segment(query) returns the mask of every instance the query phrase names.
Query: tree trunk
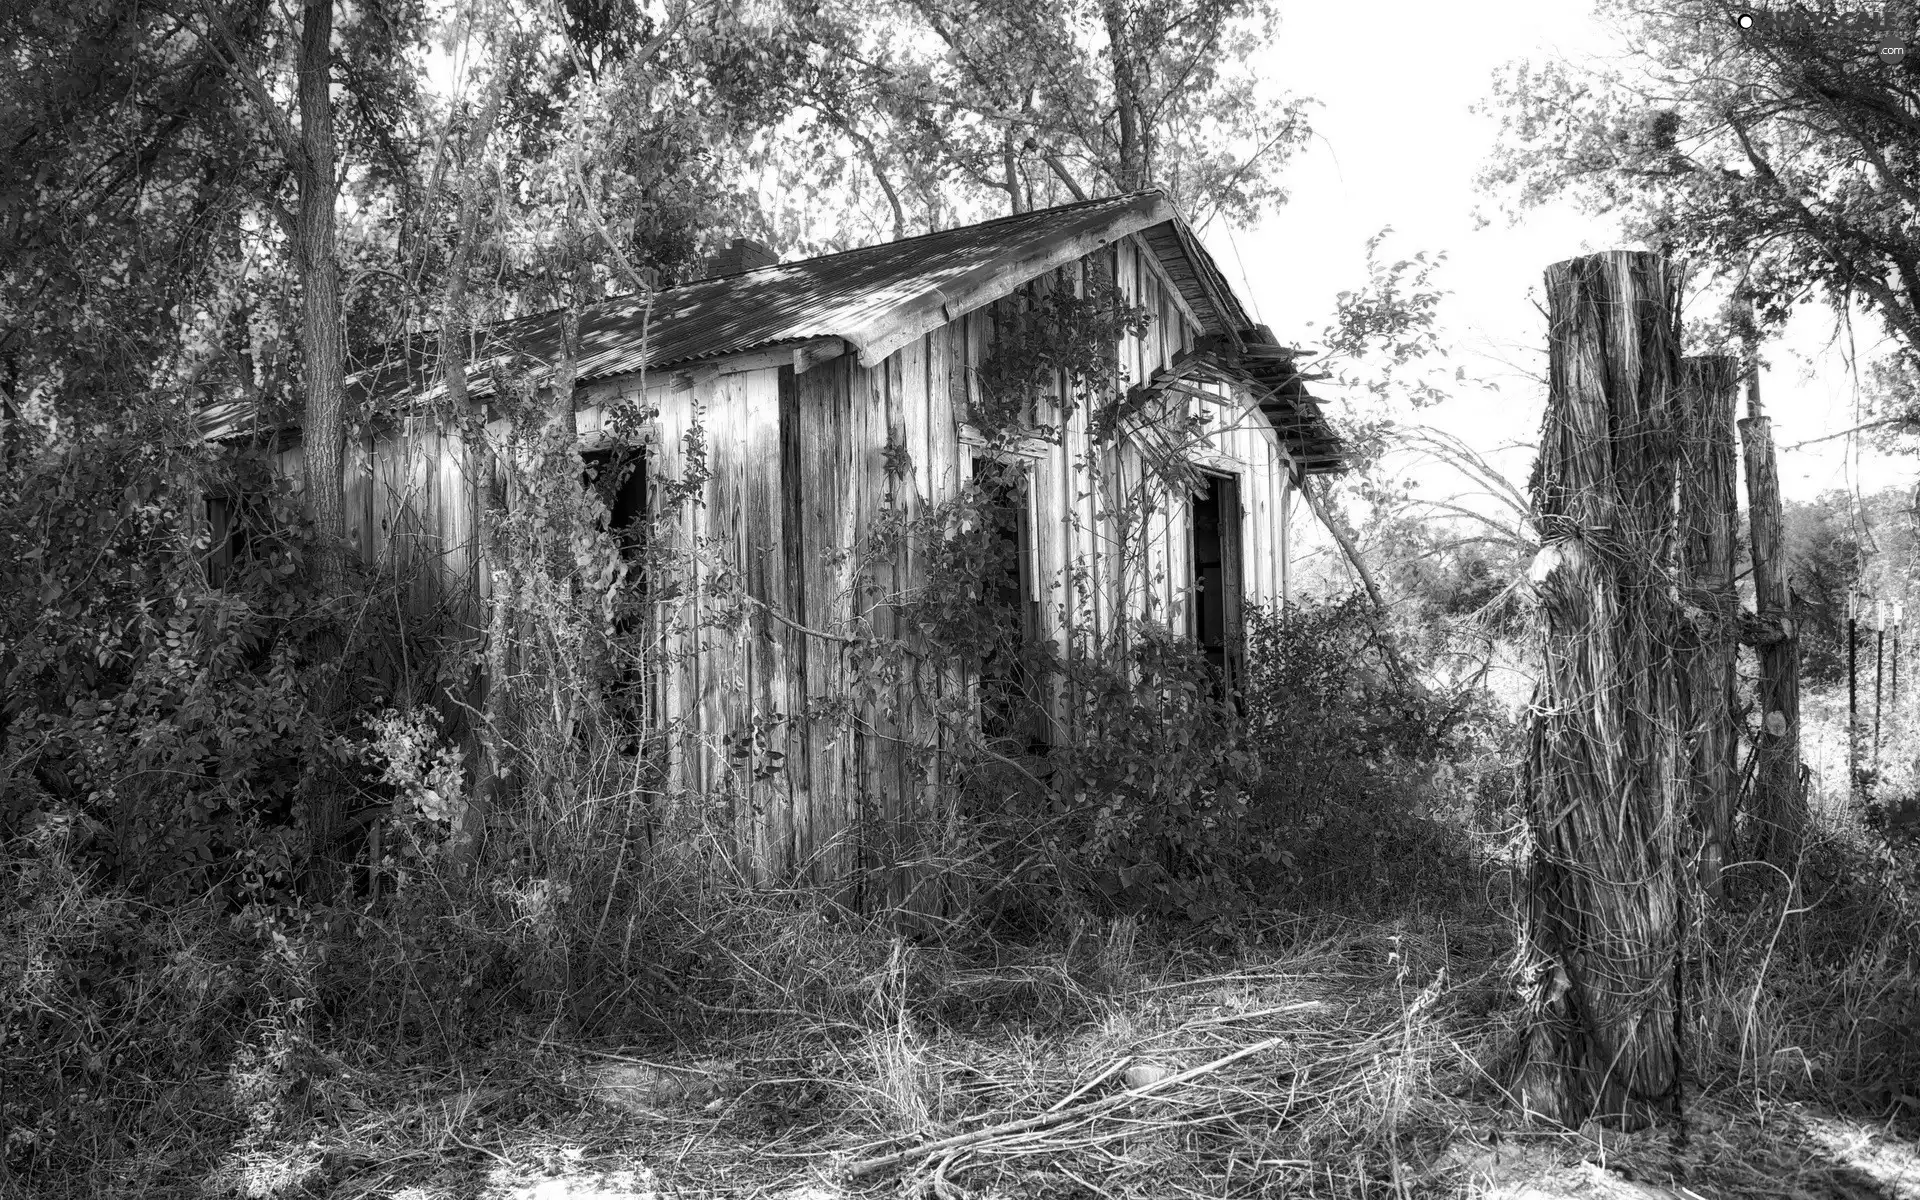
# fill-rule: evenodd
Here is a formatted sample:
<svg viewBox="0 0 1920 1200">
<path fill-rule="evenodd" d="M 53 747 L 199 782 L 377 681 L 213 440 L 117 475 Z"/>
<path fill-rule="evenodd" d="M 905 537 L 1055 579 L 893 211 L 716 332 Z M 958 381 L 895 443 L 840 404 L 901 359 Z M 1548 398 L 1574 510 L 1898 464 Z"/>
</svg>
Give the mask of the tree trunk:
<svg viewBox="0 0 1920 1200">
<path fill-rule="evenodd" d="M 344 584 L 345 509 L 343 483 L 345 379 L 345 343 L 336 236 L 336 160 L 331 97 L 332 0 L 304 0 L 297 82 L 301 152 L 294 163 L 299 199 L 295 251 L 301 274 L 304 403 L 303 426 L 304 503 L 317 535 L 315 574 L 323 593 L 338 596 Z"/>
<path fill-rule="evenodd" d="M 1760 672 L 1756 698 L 1762 719 L 1755 740 L 1758 764 L 1752 808 L 1755 857 L 1791 875 L 1806 820 L 1806 803 L 1800 780 L 1798 677 L 1798 645 L 1781 542 L 1782 520 L 1777 471 L 1769 419 L 1760 412 L 1756 365 L 1749 361 L 1749 417 L 1739 422 L 1746 467 L 1750 528 L 1750 544 L 1757 615 L 1764 622 L 1777 625 L 1785 636 L 1757 644 Z"/>
<path fill-rule="evenodd" d="M 1115 110 L 1118 129 L 1118 169 L 1116 182 L 1120 191 L 1128 193 L 1144 186 L 1143 158 L 1136 68 L 1127 28 L 1127 6 L 1120 0 L 1106 0 L 1103 10 L 1104 21 L 1109 41 L 1109 56 L 1113 73 Z"/>
<path fill-rule="evenodd" d="M 1677 834 L 1683 801 L 1674 646 L 1679 616 L 1671 594 L 1677 555 L 1674 507 L 1679 371 L 1676 307 L 1669 270 L 1655 255 L 1615 251 L 1554 264 L 1545 275 L 1550 308 L 1550 394 L 1532 493 L 1544 545 L 1531 566 L 1544 660 L 1533 731 L 1527 795 L 1532 846 L 1528 932 L 1534 970 L 1529 1033 L 1514 1092 L 1528 1111 L 1573 1126 L 1591 1118 L 1636 1124 L 1677 1111 L 1679 1098 L 1676 968 L 1681 929 Z"/>
<path fill-rule="evenodd" d="M 1338 521 L 1336 515 L 1323 499 L 1314 480 L 1310 477 L 1304 479 L 1299 490 L 1323 525 L 1331 534 L 1366 591 L 1376 610 L 1384 615 L 1387 610 L 1383 595 L 1373 574 L 1361 556 L 1350 534 Z"/>
<path fill-rule="evenodd" d="M 1013 132 L 1010 128 L 1002 134 L 1002 156 L 1006 190 L 1009 194 L 1012 214 L 1017 215 L 1027 211 L 1019 168 L 1019 164 Z"/>
<path fill-rule="evenodd" d="M 312 572 L 321 595 L 338 598 L 345 593 L 345 513 L 343 475 L 345 432 L 345 341 L 336 234 L 336 161 L 331 94 L 332 0 L 304 0 L 297 68 L 298 140 L 288 147 L 299 200 L 293 219 L 293 249 L 301 280 L 304 408 L 302 422 L 303 505 L 314 532 Z M 346 790 L 317 775 L 302 789 L 310 851 L 307 886 L 323 894 L 335 887 L 332 856 L 344 839 L 341 815 Z M 322 680 L 313 701 L 323 719 L 331 719 L 346 699 L 348 680 L 338 674 Z M 322 660 L 339 660 L 338 639 L 324 633 L 316 651 Z"/>
<path fill-rule="evenodd" d="M 1734 697 L 1739 615 L 1734 579 L 1737 512 L 1734 423 L 1740 372 L 1737 360 L 1728 355 L 1683 359 L 1680 397 L 1683 428 L 1679 496 L 1682 601 L 1690 620 L 1682 627 L 1680 686 L 1688 741 L 1690 806 L 1699 831 L 1698 879 L 1705 894 L 1720 898 L 1722 868 L 1731 856 L 1732 819 L 1738 779 Z"/>
</svg>

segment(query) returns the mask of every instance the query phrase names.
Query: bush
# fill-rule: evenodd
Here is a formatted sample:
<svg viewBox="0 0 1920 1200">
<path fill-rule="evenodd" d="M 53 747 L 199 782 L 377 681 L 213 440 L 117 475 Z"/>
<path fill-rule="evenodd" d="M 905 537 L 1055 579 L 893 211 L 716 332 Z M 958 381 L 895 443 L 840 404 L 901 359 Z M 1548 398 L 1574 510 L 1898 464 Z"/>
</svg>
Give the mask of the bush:
<svg viewBox="0 0 1920 1200">
<path fill-rule="evenodd" d="M 1247 795 L 1261 768 L 1244 741 L 1244 729 L 1215 672 L 1196 645 L 1153 624 L 1142 622 L 1099 652 L 1088 646 L 1058 665 L 1069 708 L 1079 714 L 1080 730 L 1049 755 L 1061 794 L 1082 798 L 1065 847 L 1103 898 L 1129 908 L 1206 923 L 1246 905 L 1256 884 L 1256 865 L 1276 860 L 1279 848 L 1254 836 L 1245 819 Z"/>
<path fill-rule="evenodd" d="M 215 905 L 203 901 L 159 910 L 76 870 L 71 851 L 76 829 L 74 818 L 45 810 L 35 815 L 26 831 L 0 847 L 0 1127 L 6 1130 L 0 1157 L 0 1191 L 11 1177 L 35 1193 L 43 1181 L 64 1178 L 91 1179 L 93 1195 L 106 1193 L 100 1173 L 120 1165 L 151 1131 L 188 1121 L 201 1110 L 220 1108 L 217 1084 L 204 1084 L 209 1066 L 225 1061 L 252 1005 L 256 978 L 245 942 L 228 932 Z M 126 1168 L 144 1176 L 153 1163 Z"/>
<path fill-rule="evenodd" d="M 1472 873 L 1463 869 L 1464 831 L 1505 799 L 1506 762 L 1517 753 L 1518 729 L 1477 685 L 1448 696 L 1423 685 L 1368 599 L 1357 593 L 1325 602 L 1302 601 L 1286 611 L 1254 610 L 1248 614 L 1247 738 L 1262 762 L 1261 779 L 1252 806 L 1253 835 L 1283 847 L 1284 872 L 1268 877 L 1301 898 L 1357 902 L 1428 883 L 1454 889 Z"/>
<path fill-rule="evenodd" d="M 295 490 L 263 448 L 212 449 L 137 427 L 45 454 L 12 477 L 12 505 L 0 513 L 0 545 L 26 568 L 0 579 L 0 640 L 6 697 L 0 734 L 0 837 L 19 830 L 38 813 L 56 810 L 72 820 L 73 853 L 108 880 L 154 902 L 181 902 L 211 894 L 231 906 L 289 903 L 317 864 L 356 855 L 366 816 L 393 792 L 359 761 L 355 747 L 368 737 L 360 718 L 407 696 L 442 691 L 436 671 L 460 672 L 457 656 L 419 652 L 433 618 L 403 617 L 391 594 L 409 583 L 356 570 L 346 595 L 321 595 L 306 570 L 313 541 Z M 229 542 L 215 549 L 197 507 L 203 498 L 223 502 L 232 519 Z M 209 579 L 209 556 L 226 551 L 218 587 Z"/>
</svg>

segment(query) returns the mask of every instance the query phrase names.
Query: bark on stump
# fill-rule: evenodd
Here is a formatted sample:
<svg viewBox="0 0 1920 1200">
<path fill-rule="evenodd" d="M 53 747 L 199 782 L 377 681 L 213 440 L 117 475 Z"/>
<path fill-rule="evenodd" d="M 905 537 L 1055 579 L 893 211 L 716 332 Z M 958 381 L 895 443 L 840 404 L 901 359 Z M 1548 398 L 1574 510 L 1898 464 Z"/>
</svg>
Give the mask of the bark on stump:
<svg viewBox="0 0 1920 1200">
<path fill-rule="evenodd" d="M 1615 251 L 1557 263 L 1546 272 L 1550 325 L 1550 396 L 1531 490 L 1544 543 L 1531 568 L 1544 661 L 1533 729 L 1527 793 L 1534 854 L 1530 865 L 1529 942 L 1535 967 L 1530 1024 L 1514 1091 L 1527 1111 L 1572 1126 L 1592 1118 L 1637 1125 L 1678 1109 L 1680 1080 L 1676 1011 L 1676 963 L 1682 925 L 1676 836 L 1684 811 L 1682 743 L 1678 735 L 1675 460 L 1679 447 L 1677 322 L 1672 277 L 1656 255 Z"/>
<path fill-rule="evenodd" d="M 1756 381 L 1749 381 L 1749 416 L 1739 422 L 1745 460 L 1751 529 L 1750 538 L 1757 622 L 1770 636 L 1754 638 L 1760 669 L 1756 698 L 1761 724 L 1755 739 L 1757 770 L 1751 807 L 1754 857 L 1792 875 L 1808 813 L 1800 778 L 1799 653 L 1781 542 L 1782 520 L 1775 455 L 1768 418 L 1760 414 Z"/>
<path fill-rule="evenodd" d="M 1741 371 L 1736 358 L 1717 355 L 1682 360 L 1679 496 L 1681 599 L 1687 620 L 1682 629 L 1680 686 L 1689 764 L 1690 805 L 1699 834 L 1698 879 L 1706 895 L 1719 899 L 1723 865 L 1731 860 L 1734 807 L 1737 784 L 1737 735 L 1734 696 L 1740 610 L 1735 589 L 1735 534 L 1737 519 L 1734 422 Z"/>
</svg>

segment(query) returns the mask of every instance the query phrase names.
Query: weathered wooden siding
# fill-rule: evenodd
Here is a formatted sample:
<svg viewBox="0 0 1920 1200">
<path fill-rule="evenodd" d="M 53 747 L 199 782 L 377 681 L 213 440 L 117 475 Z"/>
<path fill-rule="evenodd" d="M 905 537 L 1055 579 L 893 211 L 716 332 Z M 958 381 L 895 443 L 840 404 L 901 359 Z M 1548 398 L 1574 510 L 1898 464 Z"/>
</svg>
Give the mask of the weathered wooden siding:
<svg viewBox="0 0 1920 1200">
<path fill-rule="evenodd" d="M 702 633 L 698 653 L 670 666 L 701 700 L 686 709 L 700 761 L 681 766 L 685 783 L 735 795 L 743 804 L 736 831 L 747 866 L 761 878 L 844 879 L 862 851 L 873 861 L 910 861 L 914 847 L 899 836 L 916 819 L 933 819 L 944 763 L 935 706 L 967 681 L 909 660 L 895 684 L 854 700 L 846 637 L 865 613 L 877 639 L 902 638 L 915 649 L 915 632 L 894 627 L 887 603 L 924 585 L 926 564 L 908 547 L 874 558 L 869 542 L 889 513 L 905 521 L 958 495 L 979 445 L 966 417 L 978 395 L 971 374 L 991 351 L 990 315 L 976 310 L 921 338 L 869 370 L 848 354 L 797 375 L 774 367 L 723 377 L 660 404 L 662 448 L 684 435 L 691 400 L 704 404 L 710 481 L 705 505 L 689 511 L 686 535 L 711 542 L 710 566 L 740 572 L 748 595 L 792 624 L 758 609 L 732 640 Z M 1021 451 L 1029 466 L 1032 595 L 1045 636 L 1109 635 L 1122 618 L 1159 620 L 1185 632 L 1192 604 L 1191 528 L 1188 501 L 1156 487 L 1136 446 L 1124 444 L 1102 454 L 1103 486 L 1096 486 L 1087 455 L 1087 413 L 1075 412 L 1059 444 L 1035 441 Z M 1217 395 L 1213 442 L 1195 457 L 1209 470 L 1234 476 L 1239 484 L 1246 603 L 1280 600 L 1288 459 L 1270 425 L 1222 384 L 1205 386 Z M 1124 242 L 1107 263 L 1130 298 L 1156 315 L 1146 333 L 1116 348 L 1131 383 L 1145 382 L 1192 345 L 1198 331 L 1135 245 Z M 775 716 L 784 765 L 760 780 L 748 779 L 728 751 L 755 719 L 767 726 Z M 1145 494 L 1153 502 L 1124 547 L 1113 515 Z M 896 874 L 895 902 L 935 882 L 909 868 Z M 659 469 L 672 476 L 678 455 L 662 452 Z M 864 816 L 866 842 L 857 847 L 852 836 Z"/>
<path fill-rule="evenodd" d="M 974 373 L 991 352 L 991 314 L 981 308 L 924 335 L 869 369 L 851 352 L 801 371 L 765 356 L 740 370 L 711 365 L 652 379 L 642 400 L 655 410 L 648 464 L 655 512 L 665 484 L 688 477 L 686 436 L 699 421 L 709 475 L 701 496 L 664 533 L 687 555 L 687 577 L 657 599 L 658 663 L 651 708 L 662 728 L 676 732 L 667 758 L 672 783 L 702 794 L 737 846 L 740 867 L 756 879 L 848 880 L 859 862 L 910 859 L 914 847 L 897 835 L 916 818 L 933 818 L 946 766 L 935 706 L 969 686 L 959 674 L 912 663 L 893 685 L 855 695 L 850 636 L 868 616 L 876 639 L 919 636 L 894 627 L 887 603 L 924 584 L 927 563 L 907 549 L 873 558 L 868 543 L 891 513 L 904 520 L 956 497 L 981 442 L 967 419 L 979 397 Z M 1186 633 L 1193 608 L 1191 498 L 1165 493 L 1130 442 L 1089 454 L 1087 412 L 1073 412 L 1058 443 L 1035 440 L 1018 450 L 1029 470 L 1031 596 L 1043 638 L 1109 637 L 1123 619 L 1154 619 Z M 417 572 L 416 605 L 481 596 L 474 549 L 476 487 L 459 437 L 419 426 L 355 444 L 346 479 L 352 538 L 370 561 Z M 1238 480 L 1245 602 L 1273 604 L 1285 594 L 1289 459 L 1269 423 L 1224 384 L 1199 384 L 1217 399 L 1174 399 L 1211 410 L 1214 433 L 1195 461 Z M 1130 238 L 1090 255 L 1154 320 L 1115 349 L 1129 385 L 1146 383 L 1194 345 L 1200 327 L 1141 242 Z M 1143 497 L 1152 502 L 1123 545 L 1115 515 Z M 583 447 L 602 437 L 603 409 L 593 405 L 579 413 Z M 909 870 L 898 874 L 894 900 L 936 881 Z M 620 380 L 594 385 L 596 403 L 622 394 Z"/>
<path fill-rule="evenodd" d="M 366 562 L 407 582 L 408 605 L 416 615 L 438 614 L 458 619 L 471 618 L 487 589 L 477 574 L 475 548 L 477 485 L 461 438 L 422 421 L 410 428 L 348 438 L 343 466 L 343 497 L 348 545 Z M 276 454 L 276 470 L 288 479 L 301 480 L 304 469 L 302 448 L 297 445 Z"/>
</svg>

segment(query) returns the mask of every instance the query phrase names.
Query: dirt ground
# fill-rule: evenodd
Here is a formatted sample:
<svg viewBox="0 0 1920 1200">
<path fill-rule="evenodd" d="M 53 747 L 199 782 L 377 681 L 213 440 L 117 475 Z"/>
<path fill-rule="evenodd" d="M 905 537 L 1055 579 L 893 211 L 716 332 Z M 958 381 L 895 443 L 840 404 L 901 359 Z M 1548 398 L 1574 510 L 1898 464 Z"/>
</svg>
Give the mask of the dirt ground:
<svg viewBox="0 0 1920 1200">
<path fill-rule="evenodd" d="M 200 1185 L 199 1194 L 530 1200 L 761 1198 L 765 1200 L 851 1200 L 855 1197 L 1359 1197 L 1640 1198 L 1645 1197 L 1920 1197 L 1920 1154 L 1906 1129 L 1789 1100 L 1693 1090 L 1682 1123 L 1637 1134 L 1532 1131 L 1517 1124 L 1491 1072 L 1512 1033 L 1516 1007 L 1500 968 L 1503 928 L 1438 920 L 1377 925 L 1336 921 L 1282 926 L 1228 955 L 1146 953 L 1123 928 L 1079 956 L 1052 953 L 946 973 L 929 999 L 879 993 L 868 1021 L 832 1022 L 779 1013 L 717 1013 L 699 1037 L 585 1043 L 522 1027 L 455 1072 L 344 1049 L 323 1057 L 293 1119 L 270 1131 L 241 1132 Z"/>
</svg>

